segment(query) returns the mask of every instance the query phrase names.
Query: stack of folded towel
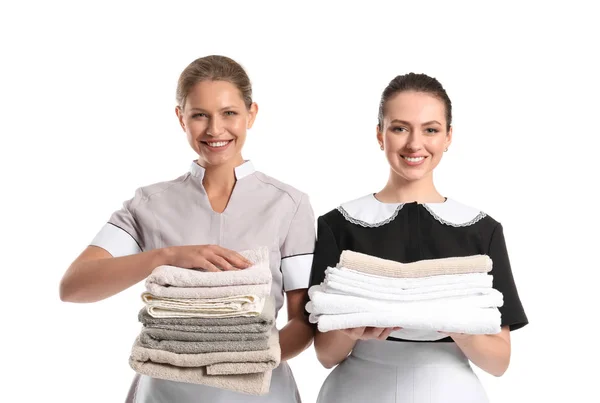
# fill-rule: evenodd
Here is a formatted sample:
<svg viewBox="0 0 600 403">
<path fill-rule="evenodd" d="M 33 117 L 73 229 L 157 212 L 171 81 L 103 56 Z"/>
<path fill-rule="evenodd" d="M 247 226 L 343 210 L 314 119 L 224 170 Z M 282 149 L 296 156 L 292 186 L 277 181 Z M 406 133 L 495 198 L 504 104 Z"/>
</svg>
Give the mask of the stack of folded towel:
<svg viewBox="0 0 600 403">
<path fill-rule="evenodd" d="M 310 322 L 317 323 L 320 332 L 365 326 L 382 327 L 401 327 L 402 330 L 394 332 L 391 336 L 414 340 L 434 340 L 447 337 L 440 332 L 476 334 L 494 334 L 500 332 L 501 317 L 498 308 L 503 305 L 503 295 L 492 287 L 492 261 L 487 255 L 481 255 L 423 260 L 411 263 L 401 263 L 351 251 L 345 250 L 341 254 L 339 263 L 334 267 L 327 267 L 324 282 L 309 289 L 310 300 L 306 306 Z"/>
<path fill-rule="evenodd" d="M 267 247 L 240 253 L 254 264 L 247 269 L 221 272 L 208 272 L 168 266 L 158 266 L 146 280 L 146 291 L 141 296 L 146 305 L 139 313 L 138 317 L 143 327 L 134 344 L 129 361 L 132 368 L 138 373 L 162 379 L 207 385 L 254 395 L 264 395 L 269 391 L 272 372 L 279 364 L 281 355 L 278 334 L 275 324 L 275 300 L 270 296 L 272 279 L 269 264 L 269 252 Z"/>
</svg>

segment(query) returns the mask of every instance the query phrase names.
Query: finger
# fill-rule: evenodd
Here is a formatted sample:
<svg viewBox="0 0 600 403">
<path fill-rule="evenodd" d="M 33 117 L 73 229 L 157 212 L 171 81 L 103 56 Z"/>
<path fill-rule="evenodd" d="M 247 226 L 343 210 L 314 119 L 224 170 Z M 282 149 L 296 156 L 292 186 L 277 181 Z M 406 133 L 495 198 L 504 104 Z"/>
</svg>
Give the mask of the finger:
<svg viewBox="0 0 600 403">
<path fill-rule="evenodd" d="M 364 330 L 364 328 L 351 328 L 347 329 L 343 329 L 344 333 L 349 337 L 355 340 L 361 336 Z"/>
<path fill-rule="evenodd" d="M 224 258 L 234 266 L 238 268 L 242 269 L 250 267 L 253 263 L 235 251 L 220 247 L 216 251 L 217 254 Z"/>
<path fill-rule="evenodd" d="M 199 258 L 198 261 L 197 265 L 195 265 L 195 268 L 200 269 L 202 269 L 209 272 L 220 272 L 221 270 L 212 263 L 206 259 L 204 258 Z"/>
<path fill-rule="evenodd" d="M 386 340 L 389 336 L 393 330 L 392 328 L 386 328 L 388 329 L 384 329 L 384 331 L 379 335 L 378 339 L 381 340 Z"/>
<path fill-rule="evenodd" d="M 213 264 L 221 269 L 221 270 L 226 271 L 238 270 L 238 269 L 230 264 L 227 260 L 222 257 L 218 255 L 214 255 L 210 257 L 209 256 L 209 261 L 213 263 Z"/>
<path fill-rule="evenodd" d="M 371 327 L 365 327 L 363 332 L 360 338 L 363 340 L 371 339 L 375 337 L 380 333 L 377 332 L 377 328 Z"/>
<path fill-rule="evenodd" d="M 373 327 L 370 332 L 369 336 L 371 337 L 369 338 L 379 338 L 382 332 L 386 330 L 385 328 Z"/>
<path fill-rule="evenodd" d="M 353 333 L 351 329 L 341 329 L 341 332 L 347 337 L 353 340 L 357 339 L 356 338 Z"/>
</svg>

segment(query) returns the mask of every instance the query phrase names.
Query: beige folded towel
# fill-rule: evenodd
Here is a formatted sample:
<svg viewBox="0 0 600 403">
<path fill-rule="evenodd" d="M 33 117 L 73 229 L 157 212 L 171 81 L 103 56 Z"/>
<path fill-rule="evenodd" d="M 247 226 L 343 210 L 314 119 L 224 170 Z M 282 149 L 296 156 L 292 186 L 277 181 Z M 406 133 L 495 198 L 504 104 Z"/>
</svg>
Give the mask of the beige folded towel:
<svg viewBox="0 0 600 403">
<path fill-rule="evenodd" d="M 474 255 L 463 257 L 454 257 L 434 259 L 422 260 L 410 263 L 402 263 L 348 250 L 344 250 L 341 254 L 337 268 L 345 268 L 361 272 L 375 275 L 399 278 L 409 278 L 424 277 L 440 275 L 476 273 L 487 273 L 491 271 L 492 267 L 492 260 L 486 255 Z"/>
<path fill-rule="evenodd" d="M 150 315 L 156 318 L 215 318 L 238 317 L 245 317 L 258 316 L 263 310 L 266 298 L 253 296 L 233 297 L 229 297 L 221 299 L 178 299 L 155 297 L 148 293 L 143 293 L 143 299 L 147 305 L 147 310 Z"/>
<path fill-rule="evenodd" d="M 129 362 L 131 367 L 138 373 L 161 379 L 206 385 L 254 395 L 263 395 L 269 392 L 272 370 L 280 364 L 281 354 L 278 330 L 273 327 L 269 343 L 269 349 L 265 350 L 241 352 L 216 352 L 196 354 L 179 354 L 166 351 L 144 348 L 139 343 L 139 339 L 136 340 L 132 350 Z"/>
<path fill-rule="evenodd" d="M 215 287 L 249 285 L 260 285 L 271 284 L 272 280 L 272 276 L 269 264 L 269 250 L 265 246 L 255 250 L 243 251 L 239 253 L 254 264 L 248 268 L 238 270 L 215 272 L 208 272 L 200 270 L 192 270 L 173 266 L 163 265 L 154 269 L 145 282 L 148 290 L 154 284 L 166 287 L 192 288 L 205 287 Z"/>
</svg>

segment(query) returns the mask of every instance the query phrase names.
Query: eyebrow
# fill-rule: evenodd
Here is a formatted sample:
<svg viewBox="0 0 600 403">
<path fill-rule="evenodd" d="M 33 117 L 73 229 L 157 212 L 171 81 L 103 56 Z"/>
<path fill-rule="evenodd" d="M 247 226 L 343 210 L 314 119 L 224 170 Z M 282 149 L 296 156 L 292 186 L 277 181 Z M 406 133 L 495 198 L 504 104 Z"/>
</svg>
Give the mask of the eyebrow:
<svg viewBox="0 0 600 403">
<path fill-rule="evenodd" d="M 392 123 L 397 123 L 406 125 L 411 126 L 411 125 L 409 122 L 398 119 L 395 119 L 390 122 Z M 434 120 L 423 123 L 421 126 L 425 126 L 433 124 L 437 124 L 441 126 L 441 123 L 435 120 Z"/>
<path fill-rule="evenodd" d="M 238 109 L 237 107 L 232 105 L 233 106 L 227 106 L 220 109 L 218 110 L 220 111 L 236 109 Z M 198 111 L 205 112 L 207 111 L 201 108 L 197 108 L 195 107 L 190 109 L 192 111 Z"/>
</svg>

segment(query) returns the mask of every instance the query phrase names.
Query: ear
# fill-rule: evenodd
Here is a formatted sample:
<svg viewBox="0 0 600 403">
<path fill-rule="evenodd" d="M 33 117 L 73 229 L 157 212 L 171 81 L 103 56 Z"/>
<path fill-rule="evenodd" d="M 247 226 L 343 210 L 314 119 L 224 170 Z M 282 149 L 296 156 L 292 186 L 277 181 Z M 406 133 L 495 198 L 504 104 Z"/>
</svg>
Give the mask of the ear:
<svg viewBox="0 0 600 403">
<path fill-rule="evenodd" d="M 379 147 L 383 146 L 384 142 L 383 138 L 383 134 L 379 125 L 377 125 L 376 128 L 376 136 L 378 143 Z"/>
<path fill-rule="evenodd" d="M 249 113 L 249 116 L 247 125 L 247 129 L 251 129 L 256 118 L 256 116 L 258 112 L 258 106 L 256 103 L 252 103 L 248 113 Z"/>
<path fill-rule="evenodd" d="M 452 142 L 453 130 L 452 125 L 448 130 L 446 137 L 446 141 L 445 146 L 446 149 L 449 148 Z"/>
<path fill-rule="evenodd" d="M 183 131 L 186 131 L 185 122 L 184 124 L 183 115 L 183 111 L 180 106 L 176 106 L 175 111 L 177 117 L 179 121 L 181 128 L 182 126 Z"/>
</svg>

